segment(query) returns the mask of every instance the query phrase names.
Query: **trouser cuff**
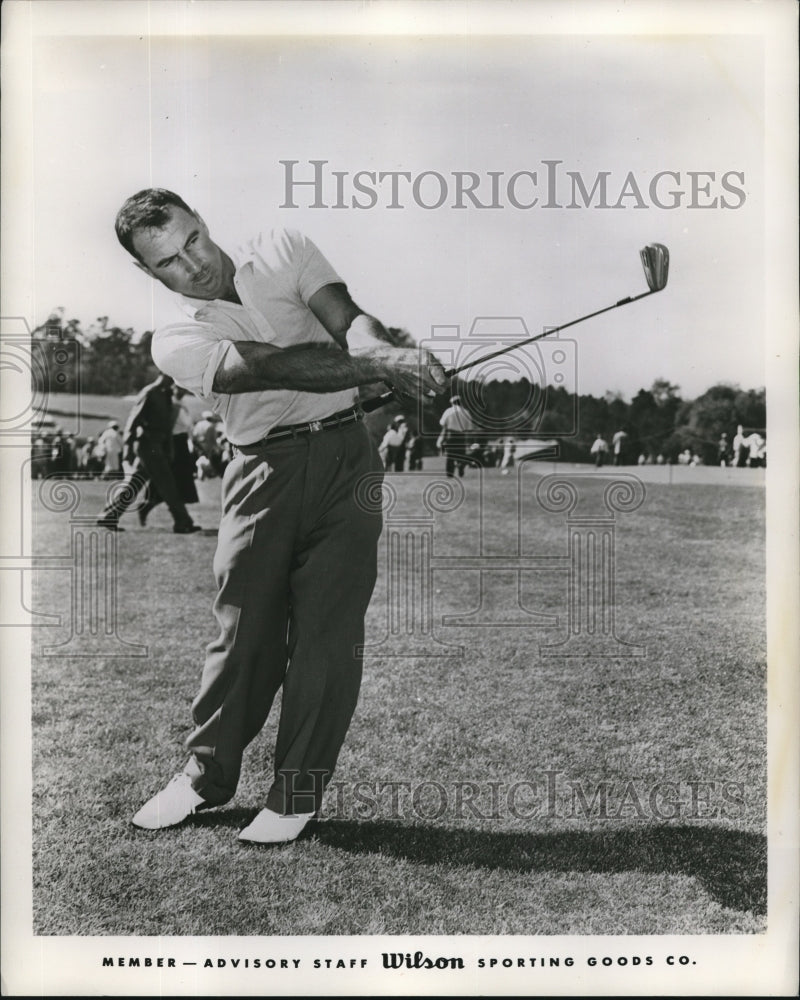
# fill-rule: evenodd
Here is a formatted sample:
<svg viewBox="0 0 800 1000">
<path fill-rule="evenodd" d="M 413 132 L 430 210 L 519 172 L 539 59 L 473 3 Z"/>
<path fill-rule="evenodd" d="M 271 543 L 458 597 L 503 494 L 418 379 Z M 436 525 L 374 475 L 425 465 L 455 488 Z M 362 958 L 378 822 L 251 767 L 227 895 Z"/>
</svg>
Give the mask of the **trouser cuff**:
<svg viewBox="0 0 800 1000">
<path fill-rule="evenodd" d="M 218 806 L 227 803 L 234 795 L 236 789 L 226 786 L 222 781 L 221 769 L 212 761 L 204 762 L 192 754 L 184 767 L 184 772 L 190 776 L 193 789 L 204 799 L 204 806 Z"/>
</svg>

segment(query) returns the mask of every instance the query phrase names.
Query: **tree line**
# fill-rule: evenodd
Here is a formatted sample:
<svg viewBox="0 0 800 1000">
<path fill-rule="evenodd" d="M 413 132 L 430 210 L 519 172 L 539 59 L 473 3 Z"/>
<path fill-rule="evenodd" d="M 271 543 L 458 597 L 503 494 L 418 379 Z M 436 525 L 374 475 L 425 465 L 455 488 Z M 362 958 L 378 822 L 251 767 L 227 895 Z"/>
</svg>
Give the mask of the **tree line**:
<svg viewBox="0 0 800 1000">
<path fill-rule="evenodd" d="M 628 459 L 635 462 L 639 455 L 673 461 L 687 448 L 707 463 L 716 462 L 718 442 L 724 432 L 730 442 L 739 424 L 747 432 L 757 430 L 763 434 L 767 425 L 765 389 L 744 389 L 728 383 L 715 384 L 694 400 L 682 399 L 679 386 L 659 378 L 648 388 L 641 388 L 629 402 L 614 392 L 599 396 L 574 394 L 562 387 L 534 385 L 529 380 L 476 382 L 456 379 L 453 386 L 485 437 L 537 437 L 558 440 L 560 458 L 572 461 L 584 461 L 598 432 L 610 440 L 615 431 L 626 431 Z M 34 390 L 121 396 L 134 394 L 158 375 L 150 354 L 151 330 L 138 337 L 133 330 L 111 324 L 107 316 L 84 328 L 77 319 L 64 320 L 64 309 L 57 309 L 32 335 Z M 419 429 L 430 453 L 439 434 L 439 417 L 450 402 L 447 396 L 437 398 L 426 407 Z M 373 435 L 378 436 L 401 406 L 395 403 L 368 416 Z M 397 346 L 416 346 L 408 332 L 391 326 L 387 331 L 389 341 Z M 53 366 L 54 351 L 62 349 L 60 356 L 66 363 Z M 414 412 L 406 415 L 414 423 Z M 57 382 L 53 373 L 58 368 Z"/>
<path fill-rule="evenodd" d="M 626 432 L 626 456 L 632 464 L 641 455 L 655 461 L 660 454 L 666 462 L 676 462 L 679 454 L 688 449 L 708 464 L 717 464 L 720 437 L 724 432 L 730 444 L 740 424 L 745 432 L 759 431 L 766 437 L 766 389 L 743 389 L 736 385 L 718 382 L 693 400 L 681 398 L 679 387 L 664 379 L 656 379 L 649 388 L 641 388 L 628 403 L 617 393 L 607 393 L 600 397 L 589 394 L 576 395 L 561 387 L 533 385 L 525 380 L 514 382 L 489 382 L 471 391 L 468 383 L 456 387 L 463 400 L 480 394 L 482 406 L 470 408 L 480 421 L 483 413 L 490 415 L 482 421 L 492 427 L 501 426 L 503 413 L 511 415 L 516 436 L 533 436 L 558 440 L 560 458 L 571 461 L 585 461 L 598 432 L 610 443 L 617 430 Z"/>
</svg>

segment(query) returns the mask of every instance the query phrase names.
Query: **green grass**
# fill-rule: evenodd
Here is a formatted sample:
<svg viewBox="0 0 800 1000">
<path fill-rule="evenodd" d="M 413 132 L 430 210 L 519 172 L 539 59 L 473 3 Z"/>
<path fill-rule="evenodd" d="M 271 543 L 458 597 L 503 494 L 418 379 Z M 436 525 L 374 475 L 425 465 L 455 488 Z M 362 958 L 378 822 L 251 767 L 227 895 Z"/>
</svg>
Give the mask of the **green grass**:
<svg viewBox="0 0 800 1000">
<path fill-rule="evenodd" d="M 766 750 L 763 491 L 731 484 L 707 469 L 704 484 L 649 483 L 641 509 L 617 516 L 617 630 L 621 638 L 647 647 L 642 659 L 541 657 L 538 644 L 559 639 L 562 628 L 436 627 L 440 640 L 464 645 L 464 658 L 397 658 L 377 649 L 368 658 L 359 706 L 321 819 L 294 845 L 278 848 L 243 847 L 236 834 L 263 804 L 269 781 L 278 709 L 247 753 L 238 795 L 227 807 L 198 814 L 181 828 L 148 834 L 129 825 L 131 813 L 180 766 L 205 643 L 213 637 L 213 536 L 172 536 L 168 513 L 159 507 L 144 531 L 130 515 L 119 539 L 119 633 L 125 640 L 149 644 L 146 658 L 35 656 L 33 667 L 35 933 L 39 934 L 234 935 L 375 934 L 635 934 L 760 932 L 766 920 Z M 535 477 L 526 474 L 522 554 L 560 556 L 565 552 L 565 515 L 536 512 Z M 477 478 L 471 476 L 462 508 L 435 521 L 435 556 L 477 553 Z M 516 543 L 513 483 L 493 472 L 486 480 L 486 552 L 512 551 Z M 63 571 L 46 571 L 36 579 L 36 608 L 64 615 L 63 626 L 37 629 L 39 647 L 69 637 L 69 576 Z M 478 573 L 435 571 L 435 616 L 463 613 L 478 604 Z M 565 577 L 560 571 L 523 574 L 522 603 L 531 610 L 565 616 Z M 68 516 L 36 506 L 36 551 L 52 556 L 69 554 Z M 376 644 L 385 632 L 387 572 L 383 565 L 368 619 L 368 640 Z M 210 529 L 217 519 L 218 482 L 203 482 L 195 519 Z M 647 796 L 658 782 L 671 782 L 681 811 L 653 810 Z M 420 509 L 416 479 L 399 479 L 398 509 Z M 602 785 L 607 795 L 605 815 L 580 807 L 576 785 L 589 797 Z M 500 619 L 509 613 L 508 587 L 490 592 L 486 610 Z M 86 483 L 81 514 L 99 510 L 104 484 Z M 589 506 L 599 504 L 603 482 L 580 486 Z M 504 796 L 514 782 L 524 782 L 515 811 Z M 462 800 L 469 782 L 477 788 L 472 810 Z M 393 808 L 387 782 L 404 782 Z M 502 789 L 495 809 L 491 787 Z"/>
</svg>

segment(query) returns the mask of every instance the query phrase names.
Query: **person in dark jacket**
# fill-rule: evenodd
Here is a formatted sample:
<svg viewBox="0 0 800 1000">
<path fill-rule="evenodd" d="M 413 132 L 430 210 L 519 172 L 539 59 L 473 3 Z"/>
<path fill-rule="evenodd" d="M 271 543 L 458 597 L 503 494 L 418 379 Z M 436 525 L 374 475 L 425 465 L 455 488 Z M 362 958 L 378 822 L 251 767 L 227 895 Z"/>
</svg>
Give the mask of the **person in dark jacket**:
<svg viewBox="0 0 800 1000">
<path fill-rule="evenodd" d="M 172 378 L 161 373 L 155 381 L 141 390 L 128 417 L 123 434 L 124 459 L 133 467 L 122 488 L 117 491 L 116 499 L 109 503 L 97 520 L 98 525 L 119 532 L 119 519 L 134 503 L 141 492 L 152 483 L 169 508 L 174 522 L 173 531 L 178 534 L 188 534 L 201 530 L 192 520 L 180 495 L 171 467 L 173 452 L 172 434 L 173 420 Z"/>
</svg>

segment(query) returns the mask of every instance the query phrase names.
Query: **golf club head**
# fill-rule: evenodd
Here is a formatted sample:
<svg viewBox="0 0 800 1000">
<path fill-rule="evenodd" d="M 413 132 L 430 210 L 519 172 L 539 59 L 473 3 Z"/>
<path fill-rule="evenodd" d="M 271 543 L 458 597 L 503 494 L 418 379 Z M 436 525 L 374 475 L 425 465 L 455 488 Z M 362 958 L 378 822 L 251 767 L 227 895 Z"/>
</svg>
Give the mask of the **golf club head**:
<svg viewBox="0 0 800 1000">
<path fill-rule="evenodd" d="M 640 252 L 640 255 L 648 286 L 651 292 L 659 292 L 667 285 L 669 266 L 669 252 L 667 246 L 657 243 L 646 245 Z"/>
</svg>

